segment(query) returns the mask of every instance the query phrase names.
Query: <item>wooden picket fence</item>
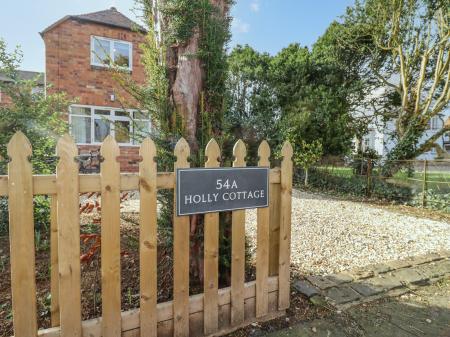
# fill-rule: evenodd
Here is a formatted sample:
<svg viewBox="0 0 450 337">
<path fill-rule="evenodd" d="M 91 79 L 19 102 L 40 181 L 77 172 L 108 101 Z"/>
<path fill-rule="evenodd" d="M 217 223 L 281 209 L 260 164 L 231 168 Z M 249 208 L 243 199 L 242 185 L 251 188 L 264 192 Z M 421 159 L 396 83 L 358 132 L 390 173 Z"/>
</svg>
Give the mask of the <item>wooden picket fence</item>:
<svg viewBox="0 0 450 337">
<path fill-rule="evenodd" d="M 29 157 L 32 153 L 32 147 L 24 134 L 17 132 L 8 145 L 8 176 L 0 176 L 0 196 L 7 196 L 9 201 L 11 284 L 14 333 L 15 337 L 92 336 L 187 336 L 218 335 L 231 331 L 255 321 L 265 320 L 282 315 L 289 306 L 290 294 L 290 248 L 292 173 L 292 146 L 286 142 L 283 147 L 281 168 L 270 169 L 270 207 L 257 209 L 257 244 L 256 281 L 245 283 L 245 210 L 232 211 L 232 246 L 231 287 L 218 289 L 218 242 L 219 220 L 218 213 L 206 214 L 204 233 L 204 294 L 189 296 L 189 216 L 174 217 L 173 276 L 173 301 L 157 303 L 157 189 L 173 189 L 176 184 L 176 175 L 172 172 L 158 173 L 155 160 L 156 150 L 153 140 L 145 139 L 140 146 L 139 174 L 121 174 L 119 164 L 116 159 L 119 155 L 119 147 L 112 137 L 106 138 L 101 147 L 102 160 L 100 174 L 79 175 L 79 167 L 75 159 L 79 151 L 69 135 L 61 138 L 57 145 L 58 164 L 55 175 L 33 175 Z M 102 317 L 86 321 L 81 320 L 80 263 L 80 224 L 79 195 L 88 192 L 101 192 L 101 279 Z M 140 309 L 121 312 L 120 239 L 120 192 L 140 190 Z M 36 301 L 33 195 L 48 195 L 52 197 L 51 251 L 52 328 L 38 331 Z M 176 157 L 175 169 L 189 167 L 188 158 L 190 150 L 186 141 L 182 138 L 176 145 L 174 153 Z M 207 161 L 205 167 L 219 167 L 220 148 L 212 139 L 206 149 Z M 246 145 L 239 140 L 234 147 L 234 167 L 245 167 Z M 263 141 L 259 148 L 259 166 L 268 167 L 270 152 L 267 142 Z"/>
</svg>

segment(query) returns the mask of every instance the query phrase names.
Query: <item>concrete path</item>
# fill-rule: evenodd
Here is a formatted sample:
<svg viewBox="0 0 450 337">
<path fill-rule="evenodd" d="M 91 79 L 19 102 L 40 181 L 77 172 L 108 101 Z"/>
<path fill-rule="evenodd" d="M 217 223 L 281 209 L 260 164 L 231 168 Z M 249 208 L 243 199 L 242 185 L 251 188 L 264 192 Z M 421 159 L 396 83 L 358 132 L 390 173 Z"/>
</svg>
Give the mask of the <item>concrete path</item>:
<svg viewBox="0 0 450 337">
<path fill-rule="evenodd" d="M 393 261 L 369 266 L 363 269 L 356 269 L 336 274 L 321 276 L 310 275 L 301 280 L 294 280 L 293 285 L 294 289 L 306 296 L 314 303 L 324 302 L 340 310 L 346 309 L 362 303 L 372 302 L 381 298 L 398 296 L 424 286 L 435 283 L 450 275 L 450 251 L 440 251 L 442 252 L 408 258 L 403 260 Z"/>
<path fill-rule="evenodd" d="M 295 281 L 293 285 L 296 290 L 309 298 L 312 303 L 330 308 L 331 314 L 327 318 L 306 322 L 269 335 L 273 337 L 286 337 L 290 336 L 309 337 L 450 337 L 450 252 L 444 251 L 437 253 L 375 265 L 369 268 L 324 276 L 308 276 L 304 279 Z"/>
<path fill-rule="evenodd" d="M 448 278 L 435 284 L 423 287 L 413 293 L 403 295 L 399 297 L 386 299 L 370 304 L 361 304 L 339 313 L 335 312 L 331 316 L 324 319 L 308 322 L 277 332 L 267 335 L 273 337 L 391 337 L 450 337 L 450 279 Z"/>
</svg>

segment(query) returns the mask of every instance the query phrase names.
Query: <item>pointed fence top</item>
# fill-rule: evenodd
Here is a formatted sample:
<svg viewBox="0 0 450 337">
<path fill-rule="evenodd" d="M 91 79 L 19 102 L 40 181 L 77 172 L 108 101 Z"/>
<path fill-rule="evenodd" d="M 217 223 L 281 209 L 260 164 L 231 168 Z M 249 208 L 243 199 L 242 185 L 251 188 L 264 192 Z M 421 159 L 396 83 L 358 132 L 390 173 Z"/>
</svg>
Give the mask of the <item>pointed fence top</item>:
<svg viewBox="0 0 450 337">
<path fill-rule="evenodd" d="M 265 140 L 263 140 L 260 145 L 258 149 L 259 162 L 258 163 L 259 166 L 270 166 L 270 162 L 269 159 L 271 152 L 270 147 L 267 141 Z"/>
<path fill-rule="evenodd" d="M 205 153 L 207 157 L 207 161 L 205 165 L 207 167 L 218 167 L 221 153 L 220 148 L 218 144 L 214 138 L 212 138 L 208 143 L 205 150 Z"/>
<path fill-rule="evenodd" d="M 281 152 L 283 159 L 285 159 L 289 160 L 292 158 L 293 154 L 293 148 L 290 142 L 288 141 L 286 141 L 283 145 Z"/>
<path fill-rule="evenodd" d="M 102 144 L 100 149 L 100 153 L 104 158 L 105 160 L 109 160 L 113 159 L 115 162 L 118 155 L 119 157 L 120 153 L 120 149 L 115 139 L 110 135 L 108 135 L 104 140 Z"/>
<path fill-rule="evenodd" d="M 156 154 L 157 150 L 154 142 L 151 138 L 147 137 L 142 141 L 139 152 L 139 154 L 142 156 L 147 153 L 151 155 L 156 156 Z"/>
<path fill-rule="evenodd" d="M 177 159 L 176 164 L 175 162 L 176 167 L 189 167 L 189 165 L 188 158 L 190 154 L 190 150 L 189 145 L 185 139 L 184 138 L 180 138 L 180 139 L 177 143 L 174 150 L 174 153 Z"/>
<path fill-rule="evenodd" d="M 245 158 L 247 154 L 247 151 L 245 143 L 240 138 L 235 144 L 233 148 L 233 154 L 234 158 L 233 165 L 235 167 L 242 167 L 246 166 Z"/>
<path fill-rule="evenodd" d="M 57 155 L 61 157 L 67 155 L 75 156 L 78 154 L 78 150 L 76 145 L 72 137 L 68 134 L 64 134 L 58 141 L 56 147 L 56 151 Z"/>
<path fill-rule="evenodd" d="M 28 157 L 32 155 L 32 147 L 28 139 L 25 135 L 25 134 L 20 131 L 18 131 L 13 136 L 8 144 L 7 148 L 7 152 L 9 156 L 13 161 L 14 157 Z"/>
</svg>

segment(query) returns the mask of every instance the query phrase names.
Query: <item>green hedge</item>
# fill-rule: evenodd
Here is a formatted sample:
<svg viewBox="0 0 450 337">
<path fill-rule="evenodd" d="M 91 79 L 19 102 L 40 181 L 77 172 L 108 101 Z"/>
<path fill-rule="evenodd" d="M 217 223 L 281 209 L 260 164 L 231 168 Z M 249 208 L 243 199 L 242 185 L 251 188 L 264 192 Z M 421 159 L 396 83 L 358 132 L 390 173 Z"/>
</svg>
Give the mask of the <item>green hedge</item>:
<svg viewBox="0 0 450 337">
<path fill-rule="evenodd" d="M 355 175 L 351 176 L 340 176 L 332 175 L 322 170 L 313 168 L 309 170 L 309 187 L 324 191 L 332 191 L 339 194 L 349 195 L 359 197 L 365 197 L 368 195 L 367 186 L 367 177 Z M 396 185 L 379 179 L 373 179 L 371 188 L 370 195 L 373 198 L 404 203 L 408 202 L 412 200 L 412 192 L 410 188 Z M 295 181 L 301 184 L 304 180 L 304 171 L 301 169 L 297 169 L 295 173 Z"/>
</svg>

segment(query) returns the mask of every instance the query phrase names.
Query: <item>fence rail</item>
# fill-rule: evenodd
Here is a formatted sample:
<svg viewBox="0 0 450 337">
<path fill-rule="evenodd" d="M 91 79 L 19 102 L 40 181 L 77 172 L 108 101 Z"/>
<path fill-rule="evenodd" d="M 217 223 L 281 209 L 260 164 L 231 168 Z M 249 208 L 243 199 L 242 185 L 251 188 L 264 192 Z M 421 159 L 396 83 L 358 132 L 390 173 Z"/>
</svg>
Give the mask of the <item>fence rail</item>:
<svg viewBox="0 0 450 337">
<path fill-rule="evenodd" d="M 270 169 L 270 204 L 268 208 L 258 209 L 256 281 L 245 283 L 245 210 L 232 211 L 232 242 L 231 287 L 219 289 L 218 253 L 219 217 L 217 212 L 205 215 L 204 254 L 204 289 L 202 294 L 189 296 L 189 216 L 174 216 L 174 267 L 173 301 L 157 303 L 157 203 L 156 194 L 158 189 L 174 189 L 177 182 L 174 172 L 158 173 L 155 160 L 156 148 L 151 138 L 144 140 L 140 148 L 139 174 L 120 174 L 120 168 L 116 159 L 119 155 L 118 145 L 112 137 L 107 137 L 101 147 L 102 160 L 100 174 L 88 175 L 79 174 L 79 167 L 75 159 L 78 151 L 70 135 L 62 137 L 57 144 L 58 163 L 55 175 L 32 175 L 32 166 L 29 160 L 32 150 L 27 138 L 19 131 L 8 144 L 8 176 L 0 176 L 0 196 L 8 196 L 10 223 L 11 271 L 11 284 L 14 332 L 15 337 L 44 336 L 48 337 L 59 336 L 195 336 L 223 334 L 254 321 L 282 315 L 289 306 L 290 284 L 290 250 L 292 175 L 292 147 L 288 142 L 283 146 L 281 168 Z M 86 321 L 81 321 L 80 256 L 80 228 L 79 195 L 88 192 L 101 192 L 101 275 L 102 317 Z M 140 265 L 140 308 L 121 312 L 120 239 L 120 191 L 140 190 L 140 232 L 139 243 Z M 33 203 L 33 195 L 51 195 L 51 283 L 52 301 L 51 306 L 52 328 L 38 331 L 36 311 L 36 294 Z M 188 167 L 189 145 L 182 138 L 176 145 L 174 153 L 176 157 L 175 169 Z M 219 167 L 220 148 L 212 139 L 206 147 L 207 167 Z M 234 147 L 234 167 L 245 167 L 246 146 L 239 140 Z M 270 147 L 264 141 L 259 148 L 259 166 L 269 166 Z"/>
</svg>

